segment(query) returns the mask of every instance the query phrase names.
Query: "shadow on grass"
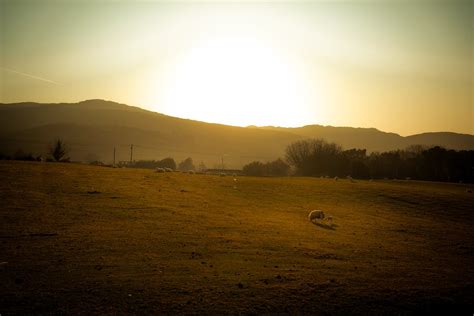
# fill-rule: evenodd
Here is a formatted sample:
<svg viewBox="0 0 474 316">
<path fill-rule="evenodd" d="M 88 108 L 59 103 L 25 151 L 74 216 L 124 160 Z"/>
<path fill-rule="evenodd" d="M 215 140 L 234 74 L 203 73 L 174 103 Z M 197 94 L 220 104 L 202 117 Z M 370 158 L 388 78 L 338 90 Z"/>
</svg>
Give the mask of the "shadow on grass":
<svg viewBox="0 0 474 316">
<path fill-rule="evenodd" d="M 338 227 L 338 225 L 332 223 L 328 224 L 325 223 L 312 221 L 313 224 L 324 229 L 331 230 L 336 230 L 336 227 Z"/>
</svg>

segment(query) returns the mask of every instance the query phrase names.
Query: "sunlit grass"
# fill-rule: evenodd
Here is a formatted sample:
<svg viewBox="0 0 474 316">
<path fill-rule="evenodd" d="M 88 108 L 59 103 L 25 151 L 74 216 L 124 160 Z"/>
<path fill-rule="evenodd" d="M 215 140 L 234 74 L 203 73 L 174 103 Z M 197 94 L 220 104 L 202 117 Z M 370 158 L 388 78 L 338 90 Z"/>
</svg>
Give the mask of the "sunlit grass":
<svg viewBox="0 0 474 316">
<path fill-rule="evenodd" d="M 426 302 L 462 303 L 466 296 L 455 298 L 452 293 L 472 293 L 473 240 L 471 212 L 474 198 L 462 185 L 407 181 L 357 181 L 310 178 L 265 178 L 220 176 L 177 173 L 155 173 L 151 170 L 117 169 L 70 164 L 0 162 L 1 221 L 2 261 L 8 261 L 1 272 L 5 281 L 2 289 L 3 305 L 11 307 L 25 301 L 49 311 L 77 312 L 84 309 L 105 312 L 204 312 L 272 312 L 283 311 L 332 312 L 352 309 L 365 311 L 367 301 L 378 311 L 416 310 Z M 333 217 L 331 229 L 309 223 L 307 213 L 313 209 L 321 209 Z M 325 304 L 315 303 L 315 296 Z M 354 299 L 363 302 L 354 306 Z"/>
</svg>

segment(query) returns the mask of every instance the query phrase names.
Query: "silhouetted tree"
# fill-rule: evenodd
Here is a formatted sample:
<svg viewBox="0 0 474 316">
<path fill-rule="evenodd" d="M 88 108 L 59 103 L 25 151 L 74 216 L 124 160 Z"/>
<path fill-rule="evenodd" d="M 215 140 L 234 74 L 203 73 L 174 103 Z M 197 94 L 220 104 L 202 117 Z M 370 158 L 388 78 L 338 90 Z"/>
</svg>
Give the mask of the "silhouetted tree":
<svg viewBox="0 0 474 316">
<path fill-rule="evenodd" d="M 176 168 L 176 163 L 174 159 L 170 157 L 166 158 L 165 158 L 159 161 L 157 167 L 165 168 L 169 168 L 175 170 Z"/>
<path fill-rule="evenodd" d="M 367 165 L 367 158 L 365 149 L 351 149 L 342 152 L 339 161 L 339 170 L 335 170 L 333 173 L 341 175 L 349 175 L 353 177 L 360 178 L 368 178 L 370 175 L 369 169 Z"/>
<path fill-rule="evenodd" d="M 448 155 L 448 151 L 440 146 L 437 146 L 424 151 L 423 150 L 422 154 L 424 165 L 424 172 L 427 179 L 432 180 L 449 181 Z"/>
<path fill-rule="evenodd" d="M 248 164 L 243 167 L 243 172 L 245 175 L 256 176 L 264 176 L 266 172 L 265 171 L 265 166 L 263 163 L 258 161 L 255 161 Z"/>
<path fill-rule="evenodd" d="M 131 165 L 127 165 L 130 167 L 136 168 L 153 169 L 159 167 L 159 163 L 161 162 L 154 160 L 136 160 L 138 161 L 134 161 Z"/>
<path fill-rule="evenodd" d="M 175 170 L 176 168 L 176 163 L 173 158 L 169 157 L 168 157 L 161 160 L 142 160 L 134 161 L 132 164 L 128 165 L 129 167 L 136 168 L 154 169 L 158 167 L 163 168 L 169 168 Z"/>
<path fill-rule="evenodd" d="M 67 156 L 70 150 L 63 140 L 59 139 L 57 139 L 50 145 L 49 149 L 49 153 L 53 160 L 57 162 L 64 162 L 69 161 L 69 157 Z"/>
<path fill-rule="evenodd" d="M 275 176 L 286 176 L 288 175 L 290 170 L 290 166 L 281 159 L 277 159 L 277 160 L 267 163 L 266 166 L 268 175 Z"/>
<path fill-rule="evenodd" d="M 334 175 L 341 176 L 350 175 L 356 178 L 380 178 L 403 179 L 409 178 L 422 180 L 441 181 L 453 181 L 474 182 L 474 151 L 462 151 L 448 150 L 438 146 L 429 149 L 419 145 L 410 146 L 405 150 L 399 150 L 380 153 L 372 153 L 368 157 L 365 149 L 353 149 L 342 151 L 340 146 L 320 140 L 306 140 L 293 143 L 288 146 L 286 152 L 286 159 L 296 170 L 296 174 L 310 176 Z"/>
<path fill-rule="evenodd" d="M 243 173 L 247 175 L 256 176 L 287 176 L 289 172 L 290 166 L 281 159 L 276 160 L 271 162 L 264 163 L 257 161 L 252 162 L 248 164 L 243 167 Z"/>
<path fill-rule="evenodd" d="M 195 170 L 195 165 L 194 167 L 193 161 L 191 157 L 189 157 L 179 163 L 178 166 L 178 170 L 185 171 Z"/>
<path fill-rule="evenodd" d="M 318 176 L 327 175 L 332 176 L 339 175 L 343 170 L 343 160 L 341 155 L 342 147 L 334 143 L 329 143 L 322 139 L 310 139 L 306 140 L 298 141 L 289 145 L 286 150 L 286 160 L 296 168 L 296 172 L 301 175 Z"/>
</svg>

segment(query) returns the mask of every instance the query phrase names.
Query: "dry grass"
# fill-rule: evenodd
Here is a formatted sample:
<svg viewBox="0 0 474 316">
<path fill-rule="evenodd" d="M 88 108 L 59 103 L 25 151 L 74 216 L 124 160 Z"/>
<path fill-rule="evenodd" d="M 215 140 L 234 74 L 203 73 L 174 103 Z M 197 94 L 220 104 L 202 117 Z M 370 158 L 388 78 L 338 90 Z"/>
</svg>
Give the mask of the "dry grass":
<svg viewBox="0 0 474 316">
<path fill-rule="evenodd" d="M 1 248 L 0 267 L 0 311 L 1 315 L 16 314 L 104 313 L 108 314 L 243 313 L 413 313 L 436 311 L 473 311 L 474 249 L 473 217 L 474 194 L 466 192 L 467 185 L 406 181 L 358 181 L 306 178 L 239 178 L 175 173 L 154 173 L 149 170 L 117 169 L 68 164 L 0 162 L 0 240 Z M 317 207 L 333 217 L 332 223 L 312 225 L 307 219 L 308 212 Z"/>
</svg>

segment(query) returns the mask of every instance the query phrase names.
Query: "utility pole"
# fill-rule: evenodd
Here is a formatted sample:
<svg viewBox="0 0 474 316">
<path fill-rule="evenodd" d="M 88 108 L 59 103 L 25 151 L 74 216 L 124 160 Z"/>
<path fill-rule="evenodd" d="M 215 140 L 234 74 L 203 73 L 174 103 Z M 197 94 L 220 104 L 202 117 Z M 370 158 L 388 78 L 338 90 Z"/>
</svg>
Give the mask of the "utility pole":
<svg viewBox="0 0 474 316">
<path fill-rule="evenodd" d="M 114 147 L 113 156 L 113 165 L 115 168 L 116 162 L 116 147 Z"/>
<path fill-rule="evenodd" d="M 131 150 L 130 153 L 130 166 L 132 164 L 133 158 L 133 144 L 131 144 L 130 149 Z"/>
</svg>

